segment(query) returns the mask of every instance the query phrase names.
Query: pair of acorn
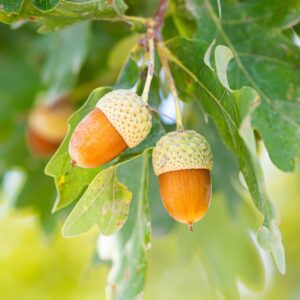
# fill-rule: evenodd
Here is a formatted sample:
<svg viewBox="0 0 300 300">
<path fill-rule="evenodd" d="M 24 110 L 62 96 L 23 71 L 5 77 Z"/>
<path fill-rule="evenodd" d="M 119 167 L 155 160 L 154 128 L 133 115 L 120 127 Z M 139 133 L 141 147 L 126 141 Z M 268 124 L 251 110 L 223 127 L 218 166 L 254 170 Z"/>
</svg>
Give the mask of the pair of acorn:
<svg viewBox="0 0 300 300">
<path fill-rule="evenodd" d="M 193 223 L 201 219 L 208 209 L 211 195 L 211 187 L 210 172 L 212 168 L 212 156 L 209 144 L 203 136 L 191 130 L 181 132 L 176 131 L 168 133 L 158 141 L 152 155 L 154 171 L 159 179 L 160 193 L 165 207 L 169 214 L 176 220 L 192 227 Z M 129 90 L 120 90 L 109 92 L 98 101 L 95 109 L 82 119 L 75 129 L 71 137 L 69 145 L 69 152 L 73 163 L 82 168 L 91 168 L 100 166 L 112 160 L 128 148 L 133 148 L 143 141 L 149 133 L 151 128 L 151 114 L 142 98 Z"/>
</svg>

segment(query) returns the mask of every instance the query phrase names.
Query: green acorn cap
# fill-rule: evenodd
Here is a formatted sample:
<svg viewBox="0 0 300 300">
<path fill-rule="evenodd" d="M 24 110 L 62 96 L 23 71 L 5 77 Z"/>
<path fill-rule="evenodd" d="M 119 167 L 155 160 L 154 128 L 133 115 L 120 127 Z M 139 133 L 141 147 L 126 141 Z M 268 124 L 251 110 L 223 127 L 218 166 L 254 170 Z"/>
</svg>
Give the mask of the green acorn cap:
<svg viewBox="0 0 300 300">
<path fill-rule="evenodd" d="M 146 138 L 150 131 L 152 124 L 151 120 L 152 120 L 151 114 L 147 108 L 147 104 L 143 102 L 142 98 L 130 90 L 120 89 L 108 93 L 99 100 L 96 106 L 98 108 L 104 113 L 110 122 L 124 139 L 124 140 L 130 149 L 141 143 Z"/>
<path fill-rule="evenodd" d="M 190 169 L 207 169 L 211 172 L 213 163 L 211 148 L 205 137 L 192 130 L 188 130 L 181 132 L 175 131 L 167 134 L 158 141 L 152 155 L 154 172 L 158 176 L 166 172 Z"/>
</svg>

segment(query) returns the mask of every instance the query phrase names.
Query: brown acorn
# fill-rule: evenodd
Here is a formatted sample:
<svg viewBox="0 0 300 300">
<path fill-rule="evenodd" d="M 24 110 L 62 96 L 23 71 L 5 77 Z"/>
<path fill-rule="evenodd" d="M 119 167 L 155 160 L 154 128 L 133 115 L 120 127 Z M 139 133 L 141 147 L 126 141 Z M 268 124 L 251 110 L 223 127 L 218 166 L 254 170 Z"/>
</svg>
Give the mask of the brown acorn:
<svg viewBox="0 0 300 300">
<path fill-rule="evenodd" d="M 73 112 L 73 107 L 69 103 L 65 102 L 53 104 L 43 104 L 38 106 L 30 112 L 28 119 L 28 126 L 26 134 L 27 143 L 29 148 L 32 153 L 38 156 L 46 157 L 54 153 L 57 149 L 64 138 L 66 134 L 68 129 L 68 125 L 67 121 L 70 116 Z"/>
<path fill-rule="evenodd" d="M 159 178 L 160 193 L 165 207 L 167 211 L 176 221 L 187 224 L 191 230 L 193 224 L 201 219 L 207 211 L 210 203 L 211 195 L 211 185 L 210 172 L 212 168 L 212 155 L 210 147 L 206 139 L 201 135 L 194 131 L 185 131 L 181 132 L 170 132 L 159 140 L 153 151 L 153 162 L 154 172 Z"/>
<path fill-rule="evenodd" d="M 151 128 L 151 115 L 141 97 L 129 90 L 121 90 L 123 89 L 110 92 L 103 96 L 98 102 L 95 109 L 90 112 L 86 117 L 82 119 L 75 129 L 71 137 L 69 145 L 69 153 L 74 163 L 79 166 L 85 168 L 91 168 L 100 166 L 116 157 L 125 150 L 136 146 L 146 138 Z"/>
</svg>

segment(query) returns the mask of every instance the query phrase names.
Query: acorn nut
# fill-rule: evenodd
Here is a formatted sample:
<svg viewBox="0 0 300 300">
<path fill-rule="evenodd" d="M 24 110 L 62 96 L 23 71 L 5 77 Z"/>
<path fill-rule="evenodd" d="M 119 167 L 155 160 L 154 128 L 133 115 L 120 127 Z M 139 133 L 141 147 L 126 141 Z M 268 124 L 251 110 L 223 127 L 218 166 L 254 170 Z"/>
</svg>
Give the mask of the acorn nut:
<svg viewBox="0 0 300 300">
<path fill-rule="evenodd" d="M 209 143 L 203 136 L 192 130 L 188 130 L 181 132 L 171 132 L 162 137 L 158 142 L 153 151 L 153 164 L 154 172 L 159 178 L 160 193 L 165 207 L 168 213 L 176 220 L 186 224 L 192 229 L 192 225 L 203 217 L 208 209 L 211 197 L 211 184 L 210 173 L 212 169 L 212 155 Z"/>
<path fill-rule="evenodd" d="M 136 146 L 144 140 L 150 131 L 152 125 L 151 120 L 151 115 L 141 97 L 129 90 L 119 89 L 108 93 L 101 98 L 96 105 L 96 108 L 89 113 L 86 117 L 82 119 L 75 129 L 71 137 L 69 145 L 69 151 L 71 158 L 76 165 L 85 168 L 91 168 L 100 166 L 112 160 L 128 148 L 132 148 Z"/>
</svg>

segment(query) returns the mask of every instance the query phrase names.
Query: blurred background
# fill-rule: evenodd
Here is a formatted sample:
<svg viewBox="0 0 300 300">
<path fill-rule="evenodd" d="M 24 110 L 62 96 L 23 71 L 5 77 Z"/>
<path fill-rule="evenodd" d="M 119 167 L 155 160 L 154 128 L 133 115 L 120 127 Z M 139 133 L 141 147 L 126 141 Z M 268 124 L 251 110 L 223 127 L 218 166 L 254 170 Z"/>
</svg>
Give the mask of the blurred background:
<svg viewBox="0 0 300 300">
<path fill-rule="evenodd" d="M 69 115 L 83 104 L 90 92 L 98 86 L 114 85 L 131 48 L 138 38 L 132 34 L 128 26 L 120 23 L 80 23 L 47 35 L 38 34 L 36 25 L 18 22 L 12 26 L 0 25 L 0 299 L 10 300 L 45 299 L 105 299 L 106 279 L 111 265 L 110 256 L 113 238 L 99 237 L 96 229 L 78 238 L 64 239 L 61 234 L 62 224 L 72 207 L 51 214 L 56 195 L 53 179 L 44 175 L 44 167 L 59 144 L 65 131 L 65 122 Z M 300 224 L 299 219 L 300 169 L 291 174 L 281 172 L 272 165 L 262 143 L 260 147 L 260 156 L 264 169 L 268 192 L 274 200 L 280 212 L 280 226 L 286 251 L 287 271 L 284 277 L 276 271 L 270 255 L 259 248 L 254 235 L 262 221 L 239 177 L 237 161 L 228 149 L 223 145 L 215 127 L 196 102 L 183 105 L 184 119 L 187 128 L 192 128 L 206 135 L 211 144 L 215 159 L 213 175 L 213 197 L 211 207 L 204 220 L 195 225 L 194 232 L 190 232 L 185 226 L 174 223 L 164 210 L 158 192 L 157 180 L 151 170 L 149 199 L 152 219 L 152 246 L 148 253 L 148 273 L 144 296 L 145 300 L 188 299 L 286 299 L 293 300 L 300 299 Z M 174 112 L 167 92 L 163 93 L 164 85 L 159 85 L 157 73 L 151 89 L 150 103 L 159 110 L 174 118 Z M 119 178 L 134 191 L 137 189 L 135 178 L 141 162 L 137 159 L 119 168 Z M 146 5 L 136 5 L 130 13 L 138 15 L 143 8 L 143 14 L 152 15 L 157 3 L 148 1 Z M 40 125 L 39 115 L 58 125 L 49 132 Z M 170 130 L 175 127 L 170 120 L 163 118 L 165 129 Z M 46 141 L 42 135 L 46 130 L 51 139 Z M 130 167 L 133 173 L 129 176 L 126 170 Z M 133 208 L 136 201 L 136 193 L 134 192 Z"/>
</svg>

